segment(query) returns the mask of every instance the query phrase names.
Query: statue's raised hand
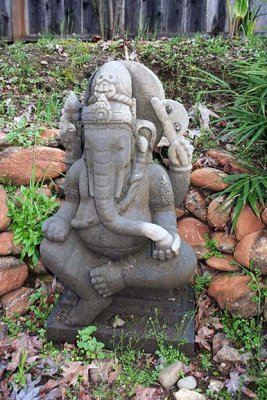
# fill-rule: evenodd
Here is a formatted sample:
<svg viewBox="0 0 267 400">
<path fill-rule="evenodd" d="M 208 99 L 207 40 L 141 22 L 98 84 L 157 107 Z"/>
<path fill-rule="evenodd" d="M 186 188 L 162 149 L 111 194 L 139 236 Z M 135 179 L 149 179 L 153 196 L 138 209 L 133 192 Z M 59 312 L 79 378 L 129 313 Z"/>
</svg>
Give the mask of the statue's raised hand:
<svg viewBox="0 0 267 400">
<path fill-rule="evenodd" d="M 51 241 L 60 242 L 64 242 L 67 237 L 70 230 L 70 224 L 69 224 L 61 218 L 57 217 L 58 216 L 54 216 L 45 221 L 42 227 L 42 231 L 44 232 L 46 238 Z"/>
<path fill-rule="evenodd" d="M 176 232 L 171 234 L 169 233 L 167 237 L 162 240 L 155 242 L 155 248 L 153 251 L 152 256 L 154 259 L 158 259 L 162 261 L 169 260 L 173 258 L 178 255 L 181 242 L 180 237 Z"/>
<path fill-rule="evenodd" d="M 170 168 L 178 171 L 182 171 L 191 170 L 192 166 L 192 161 L 193 147 L 183 136 L 179 136 L 175 138 L 170 145 L 168 153 L 169 157 Z"/>
</svg>

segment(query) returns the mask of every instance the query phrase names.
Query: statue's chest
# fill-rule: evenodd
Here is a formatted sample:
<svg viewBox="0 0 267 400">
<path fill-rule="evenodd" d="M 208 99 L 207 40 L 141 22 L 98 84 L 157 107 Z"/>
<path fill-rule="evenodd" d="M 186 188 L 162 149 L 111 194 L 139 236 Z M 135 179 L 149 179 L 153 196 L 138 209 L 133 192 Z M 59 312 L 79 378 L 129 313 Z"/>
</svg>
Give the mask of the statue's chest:
<svg viewBox="0 0 267 400">
<path fill-rule="evenodd" d="M 149 205 L 149 187 L 146 179 L 140 183 L 138 190 L 129 190 L 126 195 L 122 198 L 120 202 L 116 203 L 118 214 L 126 218 L 134 220 L 140 220 L 150 222 L 151 220 L 151 215 Z M 79 188 L 80 202 L 75 216 L 72 222 L 72 225 L 75 229 L 95 227 L 102 225 L 101 221 L 98 216 L 96 200 L 92 197 L 90 197 L 87 181 L 87 175 L 81 174 L 79 182 Z"/>
</svg>

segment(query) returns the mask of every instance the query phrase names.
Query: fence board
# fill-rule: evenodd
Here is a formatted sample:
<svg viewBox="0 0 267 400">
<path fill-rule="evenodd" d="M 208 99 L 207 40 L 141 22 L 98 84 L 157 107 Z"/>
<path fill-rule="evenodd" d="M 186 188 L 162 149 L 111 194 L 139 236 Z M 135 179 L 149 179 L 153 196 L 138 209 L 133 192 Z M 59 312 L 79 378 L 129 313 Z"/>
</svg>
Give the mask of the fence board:
<svg viewBox="0 0 267 400">
<path fill-rule="evenodd" d="M 121 27 L 118 31 L 125 29 L 125 33 L 129 35 L 146 34 L 149 30 L 152 35 L 156 34 L 159 36 L 183 33 L 204 32 L 218 33 L 227 30 L 227 16 L 225 4 L 225 0 L 112 0 L 113 4 L 125 4 L 120 13 Z M 67 34 L 75 33 L 84 37 L 89 37 L 100 32 L 97 14 L 95 6 L 99 0 L 0 0 L 0 37 L 11 38 L 12 36 L 21 37 L 36 35 L 40 33 Z M 259 18 L 256 25 L 257 31 L 266 31 L 267 21 L 267 14 Z M 250 0 L 251 7 L 256 7 L 262 3 L 262 12 L 267 12 L 267 3 L 262 0 Z M 107 0 L 105 0 L 105 30 L 109 32 L 113 30 L 108 25 L 108 17 Z"/>
</svg>

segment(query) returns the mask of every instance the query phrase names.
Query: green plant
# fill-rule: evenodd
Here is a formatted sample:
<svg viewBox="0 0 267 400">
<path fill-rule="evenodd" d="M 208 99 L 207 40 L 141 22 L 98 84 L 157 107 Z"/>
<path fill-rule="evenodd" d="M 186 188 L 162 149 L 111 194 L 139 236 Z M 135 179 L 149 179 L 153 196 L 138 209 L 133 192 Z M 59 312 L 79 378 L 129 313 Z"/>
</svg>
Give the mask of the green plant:
<svg viewBox="0 0 267 400">
<path fill-rule="evenodd" d="M 58 93 L 53 93 L 48 97 L 44 97 L 41 93 L 37 93 L 36 107 L 35 118 L 38 124 L 44 125 L 47 126 L 55 126 L 56 121 L 59 119 L 61 107 L 62 107 L 62 99 Z"/>
<path fill-rule="evenodd" d="M 209 239 L 211 238 L 207 235 L 205 235 L 205 245 L 210 251 L 202 258 L 207 259 L 210 257 L 215 256 L 221 258 L 223 258 L 223 254 L 219 251 L 217 249 L 217 242 L 213 239 Z"/>
<path fill-rule="evenodd" d="M 186 338 L 182 336 L 184 336 L 187 330 L 187 328 L 190 324 L 191 320 L 194 316 L 190 313 L 185 314 L 183 318 L 180 322 L 178 326 L 176 326 L 177 334 L 177 342 L 175 346 L 169 343 L 167 333 L 167 328 L 165 324 L 161 325 L 159 321 L 159 315 L 156 309 L 156 315 L 154 319 L 150 317 L 149 321 L 152 328 L 148 333 L 149 337 L 151 334 L 155 337 L 157 344 L 157 349 L 155 353 L 161 360 L 162 364 L 165 365 L 173 364 L 175 362 L 179 360 L 188 365 L 189 360 L 182 351 L 181 349 L 187 342 Z"/>
<path fill-rule="evenodd" d="M 247 318 L 249 319 L 242 318 L 238 315 L 232 315 L 226 312 L 225 311 L 222 317 L 223 330 L 227 337 L 228 338 L 233 340 L 237 346 L 245 352 L 251 352 L 255 356 L 257 356 L 260 348 L 264 340 L 262 333 L 262 324 L 254 318 Z"/>
<path fill-rule="evenodd" d="M 205 370 L 205 371 L 209 371 L 210 370 L 212 366 L 211 357 L 211 353 L 209 352 L 204 352 L 200 354 L 201 368 Z"/>
<path fill-rule="evenodd" d="M 14 379 L 15 383 L 19 385 L 19 387 L 24 387 L 26 384 L 26 374 L 27 370 L 26 370 L 25 366 L 27 359 L 28 354 L 27 350 L 23 349 L 22 348 L 22 353 L 21 351 L 20 356 L 18 366 L 18 372 L 14 375 Z"/>
<path fill-rule="evenodd" d="M 4 316 L 5 317 L 1 317 L 1 321 L 2 321 L 7 325 L 8 331 L 8 336 L 12 337 L 12 338 L 17 336 L 22 330 L 20 323 L 17 321 L 8 317 Z"/>
<path fill-rule="evenodd" d="M 205 290 L 206 290 L 210 283 L 212 279 L 212 276 L 207 272 L 206 272 L 202 275 L 197 275 L 195 278 L 194 289 L 197 296 L 198 296 Z"/>
<path fill-rule="evenodd" d="M 77 342 L 77 346 L 80 350 L 82 354 L 86 355 L 87 358 L 92 359 L 99 358 L 97 359 L 102 359 L 105 357 L 105 353 L 101 350 L 104 348 L 104 344 L 102 342 L 98 342 L 96 338 L 91 335 L 98 329 L 94 326 L 88 326 L 78 331 Z"/>
<path fill-rule="evenodd" d="M 152 385 L 157 381 L 159 371 L 155 370 L 153 360 L 145 355 L 144 352 L 138 351 L 132 348 L 129 344 L 127 347 L 118 353 L 118 360 L 122 367 L 122 372 L 119 377 L 118 380 L 119 385 L 124 385 L 128 387 L 128 394 L 129 396 L 133 395 L 135 390 L 136 386 L 148 387 Z"/>
<path fill-rule="evenodd" d="M 26 117 L 24 117 L 16 123 L 12 124 L 9 131 L 6 136 L 7 141 L 11 144 L 17 146 L 29 147 L 35 143 L 37 143 L 40 136 L 40 133 L 43 129 L 29 124 Z"/>
<path fill-rule="evenodd" d="M 49 315 L 53 309 L 59 298 L 59 294 L 53 293 L 54 292 L 48 293 L 42 287 L 37 289 L 36 289 L 34 293 L 29 297 L 29 301 L 32 305 L 29 307 L 30 313 L 30 317 L 25 324 L 30 331 L 34 332 L 38 331 L 42 336 L 43 332 L 40 332 L 40 327 L 45 326 L 45 324 Z"/>
<path fill-rule="evenodd" d="M 14 199 L 9 199 L 9 212 L 8 214 L 12 220 L 11 228 L 14 233 L 14 240 L 16 244 L 22 244 L 22 248 L 21 257 L 22 261 L 25 257 L 29 257 L 34 267 L 38 263 L 39 255 L 38 246 L 43 238 L 43 233 L 41 228 L 43 223 L 54 211 L 59 205 L 55 196 L 48 198 L 42 191 L 42 183 L 38 182 L 34 184 L 34 177 L 35 173 L 33 172 L 29 187 L 21 186 L 20 189 L 21 194 Z"/>
<path fill-rule="evenodd" d="M 234 205 L 233 220 L 232 218 L 231 230 L 233 233 L 237 221 L 240 214 L 245 205 L 248 204 L 256 215 L 260 218 L 260 206 L 264 205 L 267 198 L 267 172 L 263 170 L 261 171 L 247 164 L 245 168 L 250 169 L 250 172 L 246 172 L 238 174 L 228 175 L 221 180 L 228 185 L 224 190 L 217 193 L 214 197 L 226 195 L 226 200 L 222 204 L 222 206 L 231 200 L 233 201 L 232 205 Z"/>
<path fill-rule="evenodd" d="M 234 1 L 233 10 L 233 16 L 232 13 L 232 7 L 230 1 L 231 0 L 226 0 L 226 3 L 228 15 L 229 36 L 231 39 L 239 33 L 240 26 L 242 22 L 245 18 L 249 10 L 249 1 L 247 0 L 236 0 Z"/>
<path fill-rule="evenodd" d="M 265 372 L 262 372 L 259 377 L 256 381 L 255 383 L 256 387 L 256 393 L 258 397 L 256 397 L 260 400 L 261 399 L 266 399 L 267 397 L 267 377 Z M 266 362 L 264 366 L 266 370 Z"/>
</svg>

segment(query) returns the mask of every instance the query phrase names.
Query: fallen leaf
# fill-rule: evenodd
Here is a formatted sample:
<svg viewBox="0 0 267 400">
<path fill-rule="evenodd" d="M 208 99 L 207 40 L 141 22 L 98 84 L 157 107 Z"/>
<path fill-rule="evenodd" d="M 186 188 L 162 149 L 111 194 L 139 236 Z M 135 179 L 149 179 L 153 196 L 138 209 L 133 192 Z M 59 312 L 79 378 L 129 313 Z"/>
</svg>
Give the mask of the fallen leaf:
<svg viewBox="0 0 267 400">
<path fill-rule="evenodd" d="M 81 362 L 70 362 L 67 366 L 63 366 L 62 368 L 63 372 L 64 383 L 73 386 L 77 383 L 79 376 L 81 376 L 84 384 L 89 385 L 89 370 L 93 368 L 97 368 L 92 364 L 84 365 L 83 366 Z"/>
<path fill-rule="evenodd" d="M 195 342 L 199 344 L 203 347 L 210 351 L 211 349 L 210 338 L 211 340 L 214 335 L 214 330 L 212 329 L 210 329 L 205 325 L 199 329 L 195 339 Z"/>
<path fill-rule="evenodd" d="M 82 386 L 81 385 L 79 389 L 78 400 L 94 400 L 93 397 L 92 397 L 87 393 L 86 392 L 84 387 Z"/>
<path fill-rule="evenodd" d="M 161 388 L 145 388 L 138 386 L 140 387 L 137 387 L 135 392 L 136 394 L 133 400 L 161 400 L 162 396 L 163 393 Z"/>
</svg>

